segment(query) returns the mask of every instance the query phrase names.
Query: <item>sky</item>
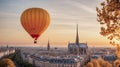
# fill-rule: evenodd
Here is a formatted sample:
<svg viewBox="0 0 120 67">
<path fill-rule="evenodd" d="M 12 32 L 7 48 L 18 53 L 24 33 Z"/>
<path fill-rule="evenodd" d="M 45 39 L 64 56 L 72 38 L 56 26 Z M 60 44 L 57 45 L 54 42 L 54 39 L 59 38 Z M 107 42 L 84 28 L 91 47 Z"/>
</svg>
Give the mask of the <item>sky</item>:
<svg viewBox="0 0 120 67">
<path fill-rule="evenodd" d="M 17 46 L 21 45 L 26 46 L 30 46 L 34 45 L 33 42 L 34 41 L 24 29 L 21 24 L 20 19 L 20 17 L 23 11 L 29 8 L 34 7 L 45 8 L 43 9 L 47 10 L 50 15 L 51 19 L 50 24 L 47 30 L 39 37 L 37 46 L 38 45 L 41 46 L 46 46 L 49 39 L 51 46 L 60 47 L 66 47 L 68 46 L 68 42 L 75 42 L 76 32 L 76 24 L 78 24 L 79 28 L 79 38 L 80 42 L 87 42 L 88 44 L 88 46 L 112 46 L 108 44 L 110 43 L 109 42 L 106 38 L 99 34 L 100 30 L 100 25 L 98 21 L 97 23 L 96 9 L 97 5 L 99 7 L 100 2 L 104 1 L 102 0 L 63 0 L 65 1 L 61 0 L 0 0 L 0 45 L 13 45 Z"/>
</svg>

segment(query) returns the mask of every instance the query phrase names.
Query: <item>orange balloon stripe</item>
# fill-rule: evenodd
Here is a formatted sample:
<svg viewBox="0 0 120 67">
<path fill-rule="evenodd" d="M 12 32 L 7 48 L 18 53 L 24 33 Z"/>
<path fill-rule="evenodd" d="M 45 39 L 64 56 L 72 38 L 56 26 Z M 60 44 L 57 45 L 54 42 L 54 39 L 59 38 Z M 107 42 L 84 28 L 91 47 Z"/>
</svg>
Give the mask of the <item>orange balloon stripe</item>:
<svg viewBox="0 0 120 67">
<path fill-rule="evenodd" d="M 44 16 L 43 18 L 44 15 L 42 10 L 41 12 L 40 19 L 41 17 L 40 21 L 40 25 L 39 29 L 40 31 L 43 24 Z M 41 19 L 42 19 L 42 20 L 41 21 Z M 40 33 L 40 35 L 41 35 L 41 34 Z"/>
<path fill-rule="evenodd" d="M 33 16 L 33 18 L 31 18 L 35 21 L 32 22 L 35 23 L 34 26 L 35 27 L 37 22 L 36 21 L 37 19 L 36 18 L 37 14 L 36 16 L 36 10 L 34 8 L 33 13 L 34 11 Z M 35 29 L 35 33 L 37 28 L 37 26 Z"/>
<path fill-rule="evenodd" d="M 43 25 L 41 24 L 42 20 L 40 19 L 44 19 L 42 17 L 42 14 L 43 16 L 42 11 L 40 11 L 39 23 L 38 29 L 41 30 L 40 27 Z"/>
<path fill-rule="evenodd" d="M 39 12 L 37 12 L 38 10 L 36 12 L 36 16 L 35 21 L 36 19 L 36 26 L 35 24 L 36 28 L 36 33 L 38 34 L 38 31 L 37 30 L 39 30 L 38 27 L 39 29 L 40 19 L 39 20 L 40 16 Z"/>
<path fill-rule="evenodd" d="M 49 23 L 45 23 L 45 27 L 44 27 L 42 32 L 44 32 L 44 30 L 45 30 L 47 25 L 49 25 L 47 24 Z M 47 15 L 46 14 L 46 18 L 47 19 Z M 46 20 L 45 21 L 46 22 L 48 21 Z"/>
<path fill-rule="evenodd" d="M 45 22 L 47 21 L 45 20 L 46 15 L 45 12 L 42 13 L 45 15 L 43 16 L 42 26 L 41 27 L 43 30 L 40 31 L 39 33 L 41 33 L 44 29 L 46 24 Z M 44 16 L 45 16 L 45 17 Z"/>
<path fill-rule="evenodd" d="M 46 23 L 46 24 L 43 31 L 42 30 L 42 34 L 47 27 L 48 27 L 49 23 Z M 46 22 L 50 22 L 50 20 L 48 19 L 50 18 L 49 15 L 47 15 L 46 20 L 47 18 Z M 49 17 L 49 18 L 48 18 L 48 17 Z"/>
<path fill-rule="evenodd" d="M 24 23 L 26 23 L 27 24 L 23 27 L 26 28 L 28 33 L 29 33 L 29 26 L 28 28 L 29 24 L 28 21 L 29 23 L 28 17 L 28 13 L 24 13 L 26 14 L 24 15 L 26 19 L 24 19 Z M 27 22 L 25 22 L 25 21 L 26 21 Z"/>
<path fill-rule="evenodd" d="M 28 26 L 28 22 L 27 24 L 28 21 L 29 23 L 27 13 L 23 13 L 25 14 L 22 14 L 24 23 L 22 24 L 26 31 L 29 33 L 29 30 L 27 26 Z"/>
<path fill-rule="evenodd" d="M 45 23 L 43 29 L 40 33 L 43 33 L 46 28 L 47 24 L 48 23 Z M 47 20 L 43 21 L 46 22 L 46 21 Z M 46 17 L 47 19 L 47 16 Z"/>
<path fill-rule="evenodd" d="M 27 19 L 26 21 L 27 17 L 26 12 L 24 16 L 23 14 L 24 20 L 23 18 L 24 23 L 24 25 L 23 23 L 24 29 L 27 25 Z M 26 28 L 26 29 L 28 33 L 28 28 Z"/>
<path fill-rule="evenodd" d="M 48 27 L 48 23 L 46 23 L 43 29 L 44 30 L 40 32 L 43 33 L 46 28 L 47 25 Z M 46 15 L 46 20 L 48 16 L 49 15 Z M 44 21 L 47 22 L 47 20 Z"/>
<path fill-rule="evenodd" d="M 48 23 L 45 23 L 44 28 L 43 28 L 43 31 L 40 32 L 43 33 L 46 28 L 46 26 L 48 25 Z M 47 19 L 47 15 L 46 15 L 46 19 Z M 47 22 L 47 20 L 44 21 Z M 46 13 L 45 13 L 46 14 Z"/>
<path fill-rule="evenodd" d="M 35 22 L 36 30 L 37 34 L 38 33 L 37 29 L 38 31 L 38 25 L 39 21 L 38 23 L 39 19 L 36 17 L 40 15 L 37 13 L 37 9 L 35 12 L 35 18 L 36 22 L 35 20 L 36 24 Z"/>
<path fill-rule="evenodd" d="M 36 10 L 34 16 L 35 14 L 35 20 L 36 24 L 35 22 L 36 29 L 37 34 L 39 32 L 37 30 L 39 30 L 39 19 L 40 15 L 38 11 L 39 10 Z"/>
<path fill-rule="evenodd" d="M 26 16 L 27 20 L 26 18 L 27 23 L 26 28 L 28 28 L 28 33 L 30 33 L 30 28 L 29 30 L 30 27 L 29 26 L 31 22 L 31 20 L 29 14 L 31 14 L 31 11 L 29 9 L 28 12 L 26 13 L 27 15 Z"/>
<path fill-rule="evenodd" d="M 31 19 L 35 20 L 31 22 L 35 24 L 34 25 L 33 28 L 34 26 L 35 32 L 37 32 L 36 28 L 37 30 L 36 24 L 37 23 L 36 20 L 36 9 L 33 10 L 34 13 L 31 14 L 33 14 L 33 18 Z M 35 23 L 34 23 L 34 22 L 35 22 Z"/>
<path fill-rule="evenodd" d="M 27 22 L 26 19 L 27 19 L 26 15 L 27 17 L 26 12 L 23 16 L 23 19 L 24 23 L 22 23 L 23 26 L 27 32 L 28 32 L 28 28 L 25 28 L 27 26 Z"/>
<path fill-rule="evenodd" d="M 35 20 L 36 24 L 35 22 L 36 30 L 37 32 L 38 28 L 37 30 L 38 26 L 37 28 L 38 24 L 37 26 L 38 23 L 37 14 L 37 10 L 35 8 L 35 18 L 36 22 Z"/>
<path fill-rule="evenodd" d="M 28 19 L 28 26 L 25 26 L 29 29 L 29 33 L 33 32 L 32 31 L 32 24 L 33 26 L 32 22 L 32 18 L 31 20 L 32 14 L 32 10 L 29 10 L 27 17 Z"/>
<path fill-rule="evenodd" d="M 42 23 L 40 29 L 42 31 L 39 32 L 41 36 L 41 33 L 44 29 L 45 23 L 45 19 L 44 21 L 45 17 L 44 19 L 45 13 L 43 11 L 43 16 L 42 20 L 43 18 Z"/>
<path fill-rule="evenodd" d="M 30 16 L 31 20 L 30 27 L 31 25 L 30 29 L 31 27 L 31 33 L 35 33 L 35 28 L 34 30 L 35 23 L 34 16 L 34 12 L 35 11 L 31 10 L 31 15 Z"/>
</svg>

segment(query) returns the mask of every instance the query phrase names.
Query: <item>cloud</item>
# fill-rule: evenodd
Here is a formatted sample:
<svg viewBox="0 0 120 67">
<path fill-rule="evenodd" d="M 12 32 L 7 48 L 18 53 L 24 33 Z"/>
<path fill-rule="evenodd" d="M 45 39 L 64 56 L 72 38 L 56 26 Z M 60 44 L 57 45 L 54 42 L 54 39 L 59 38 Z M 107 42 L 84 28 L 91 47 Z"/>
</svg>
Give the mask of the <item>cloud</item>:
<svg viewBox="0 0 120 67">
<path fill-rule="evenodd" d="M 8 19 L 12 18 L 16 18 L 17 17 L 18 18 L 19 17 L 18 14 L 7 12 L 0 11 L 0 19 L 5 19 L 10 18 Z"/>
<path fill-rule="evenodd" d="M 72 0 L 67 0 L 67 3 L 72 5 L 73 6 L 77 7 L 78 8 L 86 11 L 90 13 L 95 14 L 96 12 L 96 11 L 86 5 L 83 4 Z"/>
</svg>

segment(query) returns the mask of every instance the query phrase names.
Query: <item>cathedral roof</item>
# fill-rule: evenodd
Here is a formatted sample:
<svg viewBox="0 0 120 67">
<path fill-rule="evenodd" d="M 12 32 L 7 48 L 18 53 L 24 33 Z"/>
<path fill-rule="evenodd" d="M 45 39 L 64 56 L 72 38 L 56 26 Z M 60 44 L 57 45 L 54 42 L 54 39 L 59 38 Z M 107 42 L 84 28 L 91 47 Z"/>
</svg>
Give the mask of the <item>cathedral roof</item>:
<svg viewBox="0 0 120 67">
<path fill-rule="evenodd" d="M 78 43 L 80 44 L 73 43 L 69 43 L 69 47 L 72 47 L 70 48 L 75 47 L 86 48 L 87 48 L 87 44 L 85 43 Z"/>
<path fill-rule="evenodd" d="M 87 48 L 87 45 L 85 44 L 79 44 L 78 46 L 82 48 Z"/>
<path fill-rule="evenodd" d="M 74 43 L 69 43 L 69 47 L 72 47 L 70 48 L 75 47 L 79 47 Z"/>
</svg>

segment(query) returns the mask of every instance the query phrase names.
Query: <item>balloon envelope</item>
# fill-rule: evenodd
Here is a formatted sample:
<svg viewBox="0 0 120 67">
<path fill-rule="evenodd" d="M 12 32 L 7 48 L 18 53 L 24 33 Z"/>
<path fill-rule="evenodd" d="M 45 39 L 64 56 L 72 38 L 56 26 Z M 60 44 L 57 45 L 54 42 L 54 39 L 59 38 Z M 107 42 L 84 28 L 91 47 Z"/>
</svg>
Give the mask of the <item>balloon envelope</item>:
<svg viewBox="0 0 120 67">
<path fill-rule="evenodd" d="M 35 42 L 41 34 L 46 30 L 50 23 L 50 18 L 49 13 L 45 10 L 41 8 L 30 8 L 26 10 L 22 13 L 21 18 L 21 23 L 24 29 L 28 32 L 31 37 L 35 39 Z"/>
</svg>

